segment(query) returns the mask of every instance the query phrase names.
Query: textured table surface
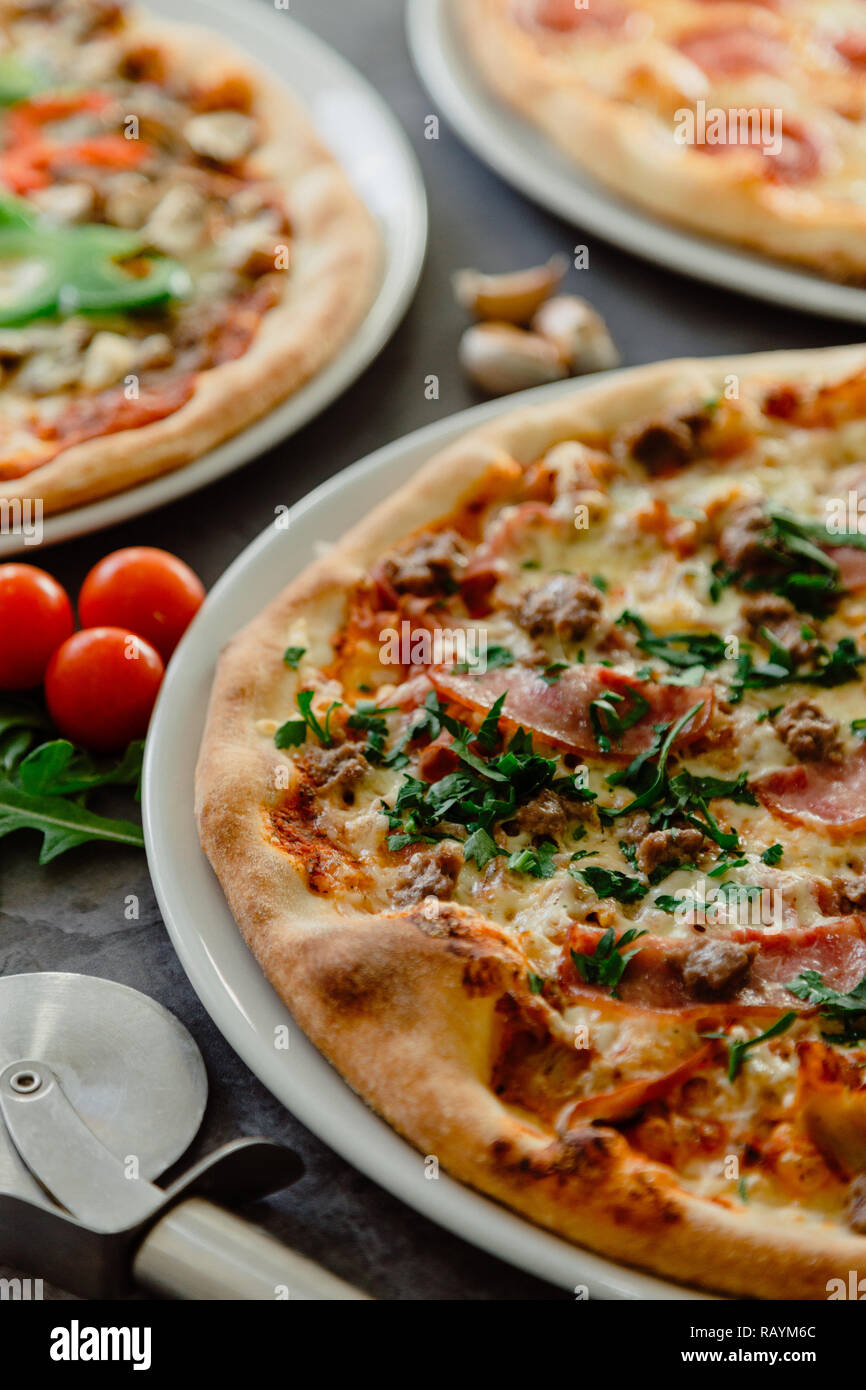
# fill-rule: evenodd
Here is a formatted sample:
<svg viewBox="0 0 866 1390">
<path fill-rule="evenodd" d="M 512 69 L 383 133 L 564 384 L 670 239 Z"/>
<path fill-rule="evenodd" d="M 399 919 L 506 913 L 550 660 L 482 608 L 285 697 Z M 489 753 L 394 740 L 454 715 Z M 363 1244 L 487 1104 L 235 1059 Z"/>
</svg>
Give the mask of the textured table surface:
<svg viewBox="0 0 866 1390">
<path fill-rule="evenodd" d="M 407 132 L 420 161 L 430 201 L 430 250 L 419 293 L 405 321 L 378 360 L 338 404 L 292 439 L 229 477 L 163 510 L 44 554 L 40 559 L 75 593 L 89 566 L 113 547 L 136 543 L 159 545 L 183 555 L 209 586 L 272 518 L 275 504 L 291 504 L 323 480 L 380 445 L 475 402 L 457 373 L 455 352 L 464 317 L 450 299 L 450 271 L 465 264 L 495 270 L 533 264 L 582 241 L 590 245 L 590 270 L 572 274 L 573 288 L 590 298 L 607 319 L 628 365 L 671 356 L 830 345 L 856 339 L 855 327 L 783 311 L 655 269 L 548 215 L 511 190 L 464 148 L 443 120 L 438 141 L 424 140 L 424 119 L 436 109 L 412 70 L 405 41 L 401 0 L 291 0 L 291 16 L 319 33 L 371 79 Z M 180 966 L 158 914 L 143 854 L 84 846 L 43 869 L 36 868 L 35 844 L 27 835 L 0 840 L 0 974 L 55 969 L 97 974 L 146 991 L 174 1011 L 190 1029 L 203 1052 L 212 1085 L 208 1115 L 194 1150 L 196 1156 L 239 1134 L 262 1134 L 294 1145 L 306 1161 L 307 1175 L 293 1188 L 257 1211 L 272 1232 L 381 1299 L 547 1299 L 567 1296 L 443 1232 L 348 1166 L 291 1117 L 235 1056 L 204 1012 Z M 124 920 L 124 898 L 136 893 L 142 906 L 138 922 Z M 432 372 L 441 378 L 440 400 L 425 400 L 424 380 Z M 233 0 L 236 5 L 264 4 L 269 0 Z"/>
</svg>

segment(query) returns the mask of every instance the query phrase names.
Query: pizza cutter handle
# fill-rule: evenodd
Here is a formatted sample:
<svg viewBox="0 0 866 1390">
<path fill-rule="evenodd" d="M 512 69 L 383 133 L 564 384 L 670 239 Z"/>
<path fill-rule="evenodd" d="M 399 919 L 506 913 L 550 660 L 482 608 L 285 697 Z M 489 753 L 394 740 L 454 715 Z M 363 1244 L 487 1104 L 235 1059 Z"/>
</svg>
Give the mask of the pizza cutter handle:
<svg viewBox="0 0 866 1390">
<path fill-rule="evenodd" d="M 193 1197 L 172 1208 L 152 1227 L 138 1251 L 133 1264 L 133 1277 L 146 1288 L 163 1296 L 189 1300 L 362 1300 L 368 1296 L 290 1249 L 253 1224 L 202 1198 Z"/>
</svg>

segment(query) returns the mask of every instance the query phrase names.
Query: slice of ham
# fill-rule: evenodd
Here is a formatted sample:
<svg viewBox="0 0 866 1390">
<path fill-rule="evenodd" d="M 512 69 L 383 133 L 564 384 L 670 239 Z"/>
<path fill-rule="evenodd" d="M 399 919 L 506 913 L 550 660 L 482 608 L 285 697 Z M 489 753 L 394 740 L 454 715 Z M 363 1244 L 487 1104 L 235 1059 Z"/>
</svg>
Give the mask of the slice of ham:
<svg viewBox="0 0 866 1390">
<path fill-rule="evenodd" d="M 781 148 L 775 154 L 767 145 L 762 131 L 752 124 L 748 128 L 749 142 L 738 139 L 728 144 L 726 128 L 713 132 L 713 138 L 695 142 L 694 149 L 703 154 L 719 156 L 753 150 L 762 154 L 763 162 L 760 167 L 764 178 L 773 183 L 793 184 L 807 181 L 820 173 L 826 161 L 826 141 L 801 123 L 785 116 L 782 122 Z"/>
<path fill-rule="evenodd" d="M 525 667 L 498 668 L 479 676 L 463 675 L 441 667 L 431 669 L 430 677 L 440 697 L 486 714 L 500 696 L 505 695 L 502 716 L 507 725 L 524 727 L 554 746 L 580 755 L 629 760 L 652 747 L 655 724 L 672 724 L 701 702 L 701 708 L 678 735 L 677 746 L 692 742 L 706 730 L 712 713 L 713 693 L 709 687 L 688 688 L 643 682 L 595 664 L 569 667 L 556 682 L 547 685 L 537 672 Z M 632 706 L 632 697 L 639 695 L 649 703 L 649 710 L 605 754 L 600 750 L 591 721 L 590 703 L 612 692 L 624 696 L 622 705 L 616 705 L 625 714 Z"/>
<path fill-rule="evenodd" d="M 846 61 L 849 65 L 859 70 L 866 70 L 866 31 L 852 31 L 836 39 L 834 45 L 837 51 Z"/>
<path fill-rule="evenodd" d="M 804 1041 L 799 1045 L 800 1065 L 798 1078 L 797 1111 L 813 1141 L 835 1169 L 847 1178 L 866 1170 L 866 1090 L 861 1069 L 842 1052 L 819 1041 Z"/>
<path fill-rule="evenodd" d="M 592 0 L 589 5 L 577 6 L 574 0 L 518 0 L 518 11 L 525 22 L 560 33 L 568 33 L 580 30 L 612 31 L 623 27 L 630 18 L 629 8 L 619 0 Z"/>
<path fill-rule="evenodd" d="M 678 1065 L 654 1077 L 638 1079 L 606 1093 L 583 1098 L 568 1109 L 565 1129 L 576 1123 L 603 1120 L 616 1121 L 625 1119 L 634 1114 L 652 1101 L 661 1099 L 710 1064 L 719 1053 L 718 1047 L 708 1042 Z"/>
<path fill-rule="evenodd" d="M 681 52 L 710 76 L 727 76 L 756 72 L 775 73 L 783 71 L 791 56 L 786 44 L 775 37 L 749 25 L 725 23 L 721 25 L 701 29 L 681 39 L 677 45 Z"/>
<path fill-rule="evenodd" d="M 831 833 L 846 834 L 866 829 L 866 748 L 860 747 L 843 763 L 819 762 L 785 768 L 763 775 L 752 782 L 752 788 L 776 817 L 787 822 L 805 825 Z"/>
<path fill-rule="evenodd" d="M 604 1008 L 673 1013 L 682 1018 L 722 1019 L 788 1012 L 809 1013 L 815 1010 L 785 987 L 803 971 L 816 970 L 827 986 L 848 993 L 866 974 L 866 917 L 850 916 L 817 926 L 770 932 L 757 928 L 734 928 L 724 936 L 739 943 L 757 947 L 748 975 L 735 995 L 717 1002 L 696 1000 L 683 983 L 682 966 L 687 951 L 708 937 L 696 935 L 686 940 L 647 936 L 633 943 L 641 948 L 628 964 L 618 987 L 618 1000 L 611 1003 L 608 991 L 586 984 L 573 962 L 569 951 L 592 955 L 603 933 L 602 929 L 581 925 L 573 928 L 560 971 L 560 981 L 572 1000 L 598 1004 Z"/>
<path fill-rule="evenodd" d="M 866 550 L 853 546 L 843 546 L 824 547 L 828 555 L 839 567 L 839 581 L 844 588 L 852 592 L 858 592 L 866 588 Z"/>
</svg>

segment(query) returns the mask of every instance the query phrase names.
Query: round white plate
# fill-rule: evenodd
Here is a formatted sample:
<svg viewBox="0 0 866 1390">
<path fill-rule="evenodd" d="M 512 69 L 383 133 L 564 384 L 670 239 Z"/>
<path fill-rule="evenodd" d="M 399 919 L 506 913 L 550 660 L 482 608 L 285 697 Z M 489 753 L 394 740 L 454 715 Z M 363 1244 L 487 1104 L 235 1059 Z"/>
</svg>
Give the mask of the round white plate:
<svg viewBox="0 0 866 1390">
<path fill-rule="evenodd" d="M 339 396 L 366 368 L 392 335 L 412 299 L 423 264 L 427 238 L 427 202 L 420 170 L 403 131 L 372 86 L 333 50 L 282 11 L 268 11 L 263 5 L 222 0 L 147 0 L 149 8 L 164 17 L 217 30 L 264 66 L 274 71 L 303 103 L 322 142 L 331 149 L 379 225 L 384 248 L 382 274 L 377 296 L 360 327 L 338 355 L 309 383 L 259 421 L 187 466 L 104 500 L 44 519 L 42 545 L 52 544 L 113 525 L 186 495 L 244 464 L 301 428 Z M 0 556 L 39 549 L 18 536 L 0 534 Z"/>
<path fill-rule="evenodd" d="M 461 0 L 409 0 L 407 11 L 408 37 L 414 63 L 431 95 L 467 145 L 506 180 L 549 210 L 626 250 L 675 271 L 772 302 L 846 320 L 866 322 L 866 290 L 843 285 L 803 271 L 791 269 L 758 254 L 740 250 L 662 222 L 604 188 L 565 156 L 545 135 L 499 101 L 477 73 L 457 33 L 453 8 Z"/>
<path fill-rule="evenodd" d="M 268 603 L 327 543 L 335 540 L 378 501 L 392 493 L 435 452 L 481 421 L 527 403 L 543 401 L 582 388 L 571 380 L 460 413 L 401 439 L 338 474 L 293 508 L 287 530 L 272 525 L 238 557 L 212 591 L 168 667 L 147 741 L 143 790 L 143 816 L 149 866 L 161 912 L 185 970 L 214 1022 L 254 1073 L 310 1129 L 354 1166 L 422 1213 L 466 1239 L 519 1267 L 567 1288 L 586 1284 L 594 1297 L 678 1299 L 700 1295 L 606 1261 L 542 1230 L 444 1175 L 427 1181 L 421 1156 L 367 1108 L 299 1030 L 243 942 L 217 881 L 200 848 L 193 815 L 194 770 L 216 659 L 225 642 Z M 282 1023 L 291 1028 L 290 1050 L 276 1051 L 273 1030 Z"/>
</svg>

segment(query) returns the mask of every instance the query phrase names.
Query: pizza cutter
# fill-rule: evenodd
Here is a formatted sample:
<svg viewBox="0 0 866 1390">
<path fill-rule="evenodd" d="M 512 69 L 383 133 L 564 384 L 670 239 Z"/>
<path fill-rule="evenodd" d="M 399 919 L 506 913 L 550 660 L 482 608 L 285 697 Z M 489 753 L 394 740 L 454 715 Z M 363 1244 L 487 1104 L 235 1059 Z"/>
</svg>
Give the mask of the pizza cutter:
<svg viewBox="0 0 866 1390">
<path fill-rule="evenodd" d="M 86 1298 L 119 1297 L 141 1286 L 162 1295 L 188 1299 L 361 1299 L 365 1296 L 217 1203 L 262 1197 L 294 1183 L 304 1171 L 300 1157 L 281 1144 L 253 1137 L 226 1144 L 163 1189 L 153 1181 L 182 1156 L 199 1128 L 207 1099 L 207 1078 L 198 1047 L 176 1018 L 150 998 L 126 986 L 79 974 L 39 973 L 0 977 L 0 1256 L 8 1263 Z"/>
</svg>

